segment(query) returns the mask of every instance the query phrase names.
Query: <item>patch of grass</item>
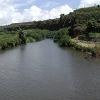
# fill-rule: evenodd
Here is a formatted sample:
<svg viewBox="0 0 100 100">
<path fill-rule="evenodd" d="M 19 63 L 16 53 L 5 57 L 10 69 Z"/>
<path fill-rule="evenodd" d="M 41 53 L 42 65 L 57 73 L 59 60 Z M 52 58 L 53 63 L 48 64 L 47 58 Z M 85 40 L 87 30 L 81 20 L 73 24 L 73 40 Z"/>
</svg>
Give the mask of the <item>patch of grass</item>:
<svg viewBox="0 0 100 100">
<path fill-rule="evenodd" d="M 20 45 L 19 36 L 18 38 L 18 34 L 15 30 L 15 33 L 14 31 L 12 32 L 8 31 L 10 32 L 0 32 L 0 49 L 4 50 L 4 49 L 9 48 L 16 47 L 14 46 Z M 31 29 L 27 30 L 24 30 L 24 31 L 26 35 L 26 41 L 27 43 L 32 42 L 38 41 L 42 40 L 46 38 L 49 31 L 47 30 L 33 29 L 29 30 Z"/>
</svg>

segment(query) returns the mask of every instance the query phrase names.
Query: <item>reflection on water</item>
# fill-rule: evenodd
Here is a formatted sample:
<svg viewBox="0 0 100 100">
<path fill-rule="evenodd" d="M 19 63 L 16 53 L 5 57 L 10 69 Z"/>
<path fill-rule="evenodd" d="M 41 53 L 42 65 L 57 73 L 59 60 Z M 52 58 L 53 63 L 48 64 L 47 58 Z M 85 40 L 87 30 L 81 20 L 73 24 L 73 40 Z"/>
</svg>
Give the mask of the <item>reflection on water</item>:
<svg viewBox="0 0 100 100">
<path fill-rule="evenodd" d="M 61 48 L 56 44 L 51 41 L 53 40 L 45 40 L 43 41 L 26 45 L 27 46 L 23 45 L 12 50 L 9 50 L 4 52 L 0 52 L 0 100 L 100 100 L 100 60 L 96 59 L 90 59 L 88 60 L 83 57 L 85 55 L 80 52 L 74 51 L 70 49 L 66 48 Z"/>
<path fill-rule="evenodd" d="M 26 45 L 22 45 L 19 47 L 21 51 L 24 51 L 26 47 Z"/>
</svg>

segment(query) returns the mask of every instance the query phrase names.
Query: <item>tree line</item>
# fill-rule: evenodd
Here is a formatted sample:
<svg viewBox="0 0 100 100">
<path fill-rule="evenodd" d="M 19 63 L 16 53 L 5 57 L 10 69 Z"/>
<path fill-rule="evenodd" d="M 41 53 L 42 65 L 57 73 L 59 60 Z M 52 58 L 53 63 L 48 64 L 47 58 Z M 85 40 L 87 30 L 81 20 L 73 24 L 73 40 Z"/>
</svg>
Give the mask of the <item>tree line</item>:
<svg viewBox="0 0 100 100">
<path fill-rule="evenodd" d="M 68 32 L 71 37 L 75 37 L 79 35 L 83 35 L 87 37 L 89 37 L 89 34 L 90 32 L 95 33 L 100 33 L 100 7 L 99 5 L 97 6 L 85 8 L 83 8 L 75 10 L 69 14 L 67 15 L 62 14 L 61 13 L 60 18 L 52 19 L 41 21 L 26 22 L 22 23 L 14 23 L 10 25 L 4 26 L 1 28 L 5 31 L 17 31 L 19 27 L 24 30 L 29 29 L 46 29 L 52 31 L 59 30 L 59 29 L 67 27 L 69 29 Z"/>
</svg>

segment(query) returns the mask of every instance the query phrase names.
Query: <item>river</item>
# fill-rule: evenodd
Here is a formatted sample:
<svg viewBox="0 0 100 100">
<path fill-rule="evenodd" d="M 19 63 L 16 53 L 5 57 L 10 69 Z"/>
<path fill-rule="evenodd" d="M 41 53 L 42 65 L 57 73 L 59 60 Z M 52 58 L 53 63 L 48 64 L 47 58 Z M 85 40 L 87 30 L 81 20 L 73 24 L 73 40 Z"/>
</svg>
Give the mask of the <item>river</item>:
<svg viewBox="0 0 100 100">
<path fill-rule="evenodd" d="M 82 53 L 66 48 L 60 48 L 55 42 L 54 44 L 52 40 L 47 39 L 40 42 L 35 43 L 31 43 L 25 46 L 21 46 L 10 50 L 2 51 L 0 53 L 0 100 L 100 100 L 100 60 L 98 59 L 84 59 L 84 55 Z"/>
</svg>

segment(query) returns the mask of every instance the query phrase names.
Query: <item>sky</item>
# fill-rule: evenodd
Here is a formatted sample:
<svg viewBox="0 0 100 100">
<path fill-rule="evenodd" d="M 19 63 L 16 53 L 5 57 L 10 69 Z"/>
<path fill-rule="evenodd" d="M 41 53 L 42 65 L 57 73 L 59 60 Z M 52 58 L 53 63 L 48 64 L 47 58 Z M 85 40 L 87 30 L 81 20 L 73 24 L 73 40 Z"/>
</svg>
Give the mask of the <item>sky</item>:
<svg viewBox="0 0 100 100">
<path fill-rule="evenodd" d="M 76 9 L 80 8 L 87 7 L 100 4 L 100 0 L 0 0 L 0 26 L 3 25 L 7 25 L 13 23 L 26 22 L 30 21 L 34 21 L 50 19 L 59 18 L 60 16 L 60 14 L 67 14 L 71 12 Z"/>
</svg>

